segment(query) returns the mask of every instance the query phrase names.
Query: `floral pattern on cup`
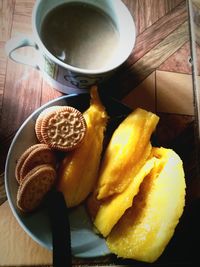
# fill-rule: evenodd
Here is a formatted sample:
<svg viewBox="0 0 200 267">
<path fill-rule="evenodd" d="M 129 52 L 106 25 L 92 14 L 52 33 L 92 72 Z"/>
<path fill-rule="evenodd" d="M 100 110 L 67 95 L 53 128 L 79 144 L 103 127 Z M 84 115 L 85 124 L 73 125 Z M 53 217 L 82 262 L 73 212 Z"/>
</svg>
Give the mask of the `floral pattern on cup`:
<svg viewBox="0 0 200 267">
<path fill-rule="evenodd" d="M 64 79 L 69 82 L 74 86 L 80 89 L 87 89 L 92 85 L 102 82 L 104 79 L 104 77 L 90 76 L 86 76 L 79 74 L 70 75 L 68 74 L 69 75 L 64 75 Z"/>
</svg>

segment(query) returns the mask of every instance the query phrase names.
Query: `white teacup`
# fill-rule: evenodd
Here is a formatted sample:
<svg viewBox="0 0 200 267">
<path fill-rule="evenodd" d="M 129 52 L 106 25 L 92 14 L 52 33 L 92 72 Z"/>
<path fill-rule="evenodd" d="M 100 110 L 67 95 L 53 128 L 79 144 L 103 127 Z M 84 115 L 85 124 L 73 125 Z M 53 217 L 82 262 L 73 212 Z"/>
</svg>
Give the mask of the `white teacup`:
<svg viewBox="0 0 200 267">
<path fill-rule="evenodd" d="M 89 0 L 51 0 L 45 1 L 41 0 L 37 0 L 34 7 L 32 17 L 32 22 L 33 36 L 29 37 L 25 36 L 15 37 L 9 40 L 6 44 L 6 51 L 8 56 L 13 60 L 17 62 L 30 65 L 39 70 L 42 71 L 44 78 L 55 88 L 64 93 L 78 93 L 86 91 L 93 85 L 101 83 L 107 78 L 128 58 L 132 51 L 135 43 L 136 34 L 135 31 L 135 25 L 132 17 L 126 6 L 119 0 L 103 0 L 99 1 Z M 87 68 L 84 65 L 80 67 L 64 61 L 56 56 L 48 49 L 41 36 L 43 22 L 49 12 L 50 12 L 59 6 L 66 3 L 71 4 L 78 3 L 84 5 L 92 5 L 92 7 L 102 12 L 112 20 L 118 35 L 118 42 L 111 44 L 110 51 L 107 55 L 113 54 L 107 61 L 104 66 L 98 67 Z M 16 50 L 21 47 L 25 47 L 26 46 L 31 46 L 35 48 L 37 52 L 36 60 L 34 60 L 30 57 L 21 56 Z M 82 55 L 89 53 L 81 46 L 81 42 L 79 42 Z M 107 42 L 103 42 L 97 50 L 96 53 L 101 53 L 102 51 L 101 46 Z M 97 33 L 96 29 L 91 36 L 86 37 L 88 41 Z M 102 40 L 107 41 L 108 36 L 103 35 Z M 102 58 L 107 59 L 107 56 L 102 55 Z M 89 23 L 96 27 L 95 23 Z"/>
</svg>

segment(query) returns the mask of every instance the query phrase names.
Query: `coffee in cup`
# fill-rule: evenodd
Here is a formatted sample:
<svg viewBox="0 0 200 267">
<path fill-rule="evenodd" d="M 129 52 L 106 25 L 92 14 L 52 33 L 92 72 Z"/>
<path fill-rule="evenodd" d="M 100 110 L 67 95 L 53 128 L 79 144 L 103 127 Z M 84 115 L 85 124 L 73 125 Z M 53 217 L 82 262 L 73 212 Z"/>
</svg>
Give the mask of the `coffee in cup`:
<svg viewBox="0 0 200 267">
<path fill-rule="evenodd" d="M 48 50 L 57 58 L 65 63 L 78 68 L 94 70 L 99 70 L 106 67 L 115 55 L 119 42 L 119 33 L 114 23 L 110 17 L 95 7 L 84 3 L 73 2 L 71 3 L 66 3 L 59 6 L 50 11 L 43 20 L 41 30 L 41 39 Z"/>
</svg>

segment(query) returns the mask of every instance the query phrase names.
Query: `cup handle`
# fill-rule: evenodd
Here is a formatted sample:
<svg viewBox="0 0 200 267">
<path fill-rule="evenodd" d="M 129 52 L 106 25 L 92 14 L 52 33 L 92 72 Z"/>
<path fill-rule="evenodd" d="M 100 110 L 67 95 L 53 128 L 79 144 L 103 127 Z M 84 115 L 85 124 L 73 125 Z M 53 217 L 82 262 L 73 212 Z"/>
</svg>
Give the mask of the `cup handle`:
<svg viewBox="0 0 200 267">
<path fill-rule="evenodd" d="M 32 36 L 29 37 L 21 35 L 20 36 L 14 37 L 7 41 L 5 48 L 6 53 L 9 58 L 18 63 L 20 63 L 28 65 L 37 69 L 39 69 L 39 66 L 35 60 L 30 56 L 26 56 L 15 52 L 17 49 L 28 46 L 33 47 L 37 50 L 38 50 L 38 46 L 37 45 L 33 39 Z"/>
</svg>

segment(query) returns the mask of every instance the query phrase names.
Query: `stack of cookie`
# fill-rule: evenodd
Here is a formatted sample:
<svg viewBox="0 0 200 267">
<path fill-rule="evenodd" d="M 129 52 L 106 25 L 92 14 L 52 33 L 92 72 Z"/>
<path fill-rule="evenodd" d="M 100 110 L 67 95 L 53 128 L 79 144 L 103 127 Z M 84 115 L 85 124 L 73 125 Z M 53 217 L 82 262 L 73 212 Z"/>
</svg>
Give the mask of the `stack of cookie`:
<svg viewBox="0 0 200 267">
<path fill-rule="evenodd" d="M 30 147 L 22 154 L 17 163 L 15 171 L 15 175 L 17 180 L 19 184 L 17 195 L 17 205 L 20 210 L 24 212 L 31 211 L 38 207 L 42 200 L 44 196 L 50 189 L 53 185 L 55 181 L 56 177 L 56 169 L 55 171 L 56 163 L 56 159 L 53 151 L 45 144 L 37 144 Z"/>
<path fill-rule="evenodd" d="M 56 157 L 55 150 L 64 151 L 70 151 L 78 147 L 81 143 L 86 133 L 87 126 L 84 118 L 81 112 L 72 107 L 66 106 L 55 106 L 48 108 L 41 112 L 36 121 L 35 130 L 36 135 L 40 143 L 30 147 L 22 154 L 17 163 L 15 171 L 16 180 L 18 181 L 19 185 L 17 196 L 17 205 L 20 210 L 24 212 L 28 212 L 32 211 L 38 207 L 46 194 L 54 185 L 56 178 Z"/>
</svg>

